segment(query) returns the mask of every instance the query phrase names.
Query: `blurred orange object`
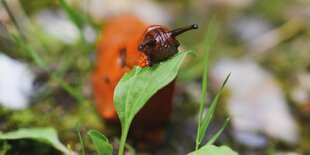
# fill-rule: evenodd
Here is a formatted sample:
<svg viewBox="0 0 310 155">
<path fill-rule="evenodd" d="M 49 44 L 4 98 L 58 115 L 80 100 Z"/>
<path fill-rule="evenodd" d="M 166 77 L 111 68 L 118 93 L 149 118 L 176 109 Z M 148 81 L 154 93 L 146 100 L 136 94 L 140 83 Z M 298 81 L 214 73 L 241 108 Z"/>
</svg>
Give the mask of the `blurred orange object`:
<svg viewBox="0 0 310 155">
<path fill-rule="evenodd" d="M 138 50 L 139 43 L 141 43 L 143 38 L 143 34 L 147 28 L 146 24 L 135 16 L 127 15 L 123 16 L 117 17 L 107 23 L 102 32 L 98 42 L 96 65 L 92 77 L 92 82 L 93 90 L 97 111 L 101 114 L 103 118 L 109 121 L 115 122 L 119 121 L 114 107 L 113 98 L 114 90 L 118 82 L 125 72 L 129 72 L 133 66 L 138 65 L 140 53 Z M 173 81 L 154 95 L 137 115 L 133 122 L 133 128 L 147 128 L 151 130 L 160 127 L 169 120 L 172 109 L 172 100 L 174 88 L 174 81 Z"/>
</svg>

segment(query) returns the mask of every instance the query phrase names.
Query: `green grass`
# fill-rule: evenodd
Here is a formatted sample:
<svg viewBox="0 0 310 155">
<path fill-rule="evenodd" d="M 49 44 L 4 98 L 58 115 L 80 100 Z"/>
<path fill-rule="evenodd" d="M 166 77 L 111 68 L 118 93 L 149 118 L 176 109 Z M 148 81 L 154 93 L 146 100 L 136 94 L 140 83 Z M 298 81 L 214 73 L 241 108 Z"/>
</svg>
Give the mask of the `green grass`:
<svg viewBox="0 0 310 155">
<path fill-rule="evenodd" d="M 205 41 L 204 67 L 203 77 L 202 84 L 202 94 L 199 109 L 199 114 L 197 132 L 195 151 L 190 154 L 204 154 L 203 151 L 200 151 L 200 146 L 204 138 L 210 123 L 212 119 L 221 94 L 230 76 L 230 74 L 227 76 L 222 85 L 220 89 L 213 100 L 212 101 L 204 117 L 203 115 L 204 113 L 207 89 L 209 65 L 209 55 L 211 47 L 212 46 L 214 42 L 217 25 L 217 24 L 214 17 L 213 17 L 210 22 L 206 36 Z M 205 146 L 206 147 L 211 146 L 220 135 L 223 131 L 227 125 L 230 119 L 227 119 L 224 124 L 222 128 L 209 140 Z M 216 147 L 212 147 L 208 149 L 214 149 L 214 153 L 216 153 L 221 154 L 221 150 Z"/>
</svg>

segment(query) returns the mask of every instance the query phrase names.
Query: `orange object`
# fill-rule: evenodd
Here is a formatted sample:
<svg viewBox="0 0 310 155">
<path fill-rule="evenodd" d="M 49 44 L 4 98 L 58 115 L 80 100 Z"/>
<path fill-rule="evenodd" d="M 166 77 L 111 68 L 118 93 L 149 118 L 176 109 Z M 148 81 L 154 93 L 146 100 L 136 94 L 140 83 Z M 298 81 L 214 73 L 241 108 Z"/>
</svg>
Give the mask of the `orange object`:
<svg viewBox="0 0 310 155">
<path fill-rule="evenodd" d="M 108 22 L 104 28 L 99 39 L 98 44 L 96 65 L 92 77 L 92 82 L 96 108 L 105 119 L 111 121 L 118 122 L 118 119 L 116 111 L 114 107 L 113 98 L 114 90 L 118 82 L 125 72 L 129 72 L 134 65 L 140 65 L 141 67 L 150 66 L 154 63 L 167 59 L 178 52 L 177 49 L 179 43 L 174 37 L 188 30 L 199 28 L 195 25 L 178 29 L 171 31 L 164 26 L 154 25 L 148 27 L 144 22 L 134 16 L 127 15 L 115 18 Z M 148 102 L 137 115 L 133 122 L 133 127 L 153 129 L 161 126 L 169 120 L 172 109 L 172 100 L 175 82 L 174 81 L 169 84 L 157 92 Z"/>
<path fill-rule="evenodd" d="M 118 82 L 122 76 L 125 72 L 129 72 L 132 67 L 138 63 L 139 53 L 137 49 L 137 45 L 146 27 L 145 23 L 133 16 L 122 16 L 114 19 L 107 23 L 99 38 L 97 50 L 96 65 L 92 76 L 93 94 L 94 92 L 95 102 L 97 109 L 105 119 L 110 120 L 116 121 L 118 118 L 114 107 L 113 98 L 114 90 Z"/>
</svg>

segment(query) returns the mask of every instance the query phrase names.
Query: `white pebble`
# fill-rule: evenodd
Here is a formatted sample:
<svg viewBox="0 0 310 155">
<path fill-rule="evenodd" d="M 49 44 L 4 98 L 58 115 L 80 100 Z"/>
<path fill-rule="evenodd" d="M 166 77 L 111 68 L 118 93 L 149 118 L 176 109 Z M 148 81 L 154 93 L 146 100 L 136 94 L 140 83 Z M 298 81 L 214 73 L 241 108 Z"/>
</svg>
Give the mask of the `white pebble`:
<svg viewBox="0 0 310 155">
<path fill-rule="evenodd" d="M 29 97 L 30 97 L 33 90 L 33 87 L 34 75 L 25 64 L 15 60 L 5 55 L 1 54 L 0 55 L 0 104 L 5 107 L 12 109 L 16 109 L 14 110 L 25 108 L 28 106 L 29 102 Z"/>
</svg>

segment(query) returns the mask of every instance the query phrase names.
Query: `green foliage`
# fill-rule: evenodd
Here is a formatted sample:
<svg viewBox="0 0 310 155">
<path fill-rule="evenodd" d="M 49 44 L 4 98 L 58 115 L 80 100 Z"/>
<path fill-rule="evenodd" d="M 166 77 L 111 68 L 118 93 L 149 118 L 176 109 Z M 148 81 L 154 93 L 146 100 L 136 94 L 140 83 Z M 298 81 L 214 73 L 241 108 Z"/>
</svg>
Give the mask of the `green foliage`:
<svg viewBox="0 0 310 155">
<path fill-rule="evenodd" d="M 201 131 L 200 129 L 197 135 L 198 143 L 198 144 L 202 144 L 201 143 L 205 135 L 210 122 L 212 118 L 216 107 L 221 93 L 222 93 L 224 87 L 227 82 L 227 81 L 230 76 L 230 73 L 226 78 L 222 85 L 221 89 L 217 93 L 210 106 L 207 112 L 207 113 L 203 119 L 201 123 L 202 123 L 200 127 L 201 127 Z"/>
<path fill-rule="evenodd" d="M 85 155 L 84 144 L 84 143 L 80 130 L 79 124 L 80 123 L 76 122 L 76 128 L 79 140 L 81 145 L 81 150 L 83 150 L 79 152 L 83 152 L 80 154 Z"/>
<path fill-rule="evenodd" d="M 55 74 L 56 73 L 50 72 L 50 71 L 47 65 L 39 56 L 34 50 L 30 48 L 22 38 L 18 36 L 12 35 L 12 37 L 16 44 L 21 47 L 34 62 L 41 68 L 45 71 L 50 74 L 51 78 L 59 83 L 63 88 L 65 90 L 81 104 L 85 101 L 85 99 L 82 94 L 71 86 L 65 81 L 60 77 Z"/>
<path fill-rule="evenodd" d="M 0 149 L 0 155 L 6 155 L 7 153 L 11 148 L 11 146 L 5 141 Z"/>
<path fill-rule="evenodd" d="M 230 148 L 226 146 L 222 146 L 218 147 L 213 145 L 210 145 L 208 144 L 204 146 L 198 150 L 195 151 L 187 155 L 238 155 L 238 153 L 234 151 Z"/>
<path fill-rule="evenodd" d="M 215 27 L 214 22 L 214 18 L 212 18 L 210 22 L 206 36 L 206 39 L 204 40 L 205 46 L 205 51 L 203 60 L 204 64 L 203 78 L 202 83 L 202 94 L 199 109 L 198 127 L 197 130 L 196 147 L 195 149 L 197 150 L 202 141 L 205 134 L 210 120 L 208 119 L 212 117 L 214 111 L 208 111 L 207 115 L 203 118 L 203 114 L 206 97 L 207 89 L 208 76 L 209 68 L 209 55 L 210 51 L 214 38 Z"/>
<path fill-rule="evenodd" d="M 78 11 L 71 7 L 69 5 L 66 1 L 67 0 L 59 0 L 61 6 L 71 21 L 81 30 L 83 29 L 84 23 L 83 15 Z"/>
<path fill-rule="evenodd" d="M 3 140 L 9 140 L 26 139 L 30 139 L 34 140 L 51 145 L 52 146 L 65 154 L 69 154 L 69 150 L 59 141 L 57 133 L 55 129 L 53 128 L 48 127 L 46 128 L 22 128 L 16 131 L 8 132 L 9 133 L 0 134 L 0 139 Z"/>
<path fill-rule="evenodd" d="M 218 138 L 226 127 L 228 123 L 230 120 L 230 118 L 227 118 L 224 124 L 220 130 L 214 135 L 213 136 L 207 143 L 207 145 L 212 145 Z"/>
<path fill-rule="evenodd" d="M 197 78 L 201 78 L 199 77 L 203 76 L 203 81 L 206 82 L 207 82 L 208 76 L 204 76 L 207 75 L 208 75 L 209 55 L 210 51 L 212 46 L 214 46 L 216 35 L 217 29 L 220 25 L 215 19 L 214 17 L 210 19 L 209 26 L 206 33 L 204 38 L 199 44 L 203 49 L 205 51 L 197 54 L 199 56 L 198 57 L 194 59 L 196 60 L 189 65 L 182 68 L 182 72 L 180 72 L 178 79 L 185 80 L 191 80 Z"/>
<path fill-rule="evenodd" d="M 197 132 L 196 143 L 195 151 L 191 154 L 199 155 L 202 154 L 206 155 L 207 154 L 226 154 L 222 151 L 227 149 L 219 149 L 216 147 L 212 145 L 222 132 L 227 125 L 229 121 L 229 119 L 227 119 L 223 127 L 211 138 L 207 144 L 207 145 L 200 149 L 199 148 L 199 147 L 202 142 L 214 113 L 216 107 L 220 96 L 230 76 L 230 74 L 227 76 L 222 85 L 220 89 L 211 103 L 211 104 L 205 116 L 203 116 L 206 97 L 207 90 L 208 74 L 209 54 L 214 38 L 215 29 L 214 24 L 214 18 L 211 19 L 210 25 L 207 32 L 205 43 L 204 65 L 204 69 L 202 87 L 202 94 L 199 111 L 199 116 Z"/>
<path fill-rule="evenodd" d="M 104 135 L 99 132 L 95 130 L 89 130 L 88 132 L 88 136 L 90 137 L 92 141 L 95 146 L 96 150 L 99 155 L 112 155 L 113 149 L 112 145 L 110 144 L 108 140 Z"/>
<path fill-rule="evenodd" d="M 194 53 L 191 51 L 180 53 L 168 60 L 159 64 L 156 64 L 152 67 L 143 67 L 145 68 L 136 67 L 129 73 L 125 74 L 121 79 L 116 87 L 114 94 L 114 104 L 122 126 L 122 132 L 120 144 L 119 155 L 123 154 L 125 143 L 130 125 L 134 117 L 138 112 L 145 104 L 149 99 L 152 96 L 159 90 L 173 80 L 174 80 L 178 72 L 182 62 L 187 54 Z"/>
<path fill-rule="evenodd" d="M 57 5 L 57 1 L 51 0 L 53 1 L 37 1 L 30 3 L 29 0 L 20 0 L 21 5 L 22 5 L 24 10 L 28 15 L 32 15 L 37 12 L 45 8 L 52 7 L 58 6 Z"/>
</svg>

